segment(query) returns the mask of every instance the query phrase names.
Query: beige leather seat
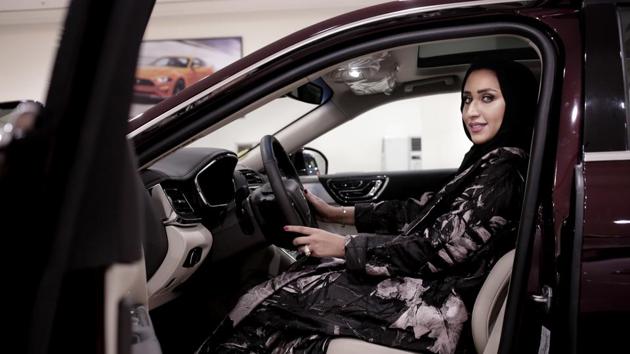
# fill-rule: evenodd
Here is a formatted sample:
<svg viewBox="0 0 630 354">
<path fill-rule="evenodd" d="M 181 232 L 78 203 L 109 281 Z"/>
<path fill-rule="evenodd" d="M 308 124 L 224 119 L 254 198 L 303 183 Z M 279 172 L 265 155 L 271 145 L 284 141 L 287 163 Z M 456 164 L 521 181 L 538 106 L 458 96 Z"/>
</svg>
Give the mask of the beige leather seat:
<svg viewBox="0 0 630 354">
<path fill-rule="evenodd" d="M 514 249 L 499 259 L 489 274 L 478 295 L 475 302 L 471 319 L 472 333 L 476 351 L 480 354 L 493 354 L 497 353 L 501 333 L 507 293 L 512 267 L 514 255 Z M 351 338 L 336 338 L 331 341 L 326 354 L 363 353 L 361 354 L 408 354 L 412 352 L 382 346 Z"/>
<path fill-rule="evenodd" d="M 387 347 L 352 338 L 337 338 L 332 340 L 331 340 L 326 354 L 346 354 L 350 353 L 373 354 L 413 354 L 413 352 Z"/>
<path fill-rule="evenodd" d="M 510 278 L 514 259 L 514 249 L 499 259 L 492 269 L 484 283 L 476 299 L 473 309 L 471 321 L 473 339 L 477 353 L 492 354 L 497 353 L 500 339 Z"/>
</svg>

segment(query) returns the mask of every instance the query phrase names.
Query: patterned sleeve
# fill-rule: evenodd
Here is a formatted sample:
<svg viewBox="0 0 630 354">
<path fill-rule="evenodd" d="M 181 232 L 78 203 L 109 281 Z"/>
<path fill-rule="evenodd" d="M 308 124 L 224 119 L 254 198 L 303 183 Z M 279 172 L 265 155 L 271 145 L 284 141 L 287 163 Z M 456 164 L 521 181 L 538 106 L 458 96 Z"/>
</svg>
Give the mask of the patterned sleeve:
<svg viewBox="0 0 630 354">
<path fill-rule="evenodd" d="M 361 203 L 355 205 L 355 225 L 358 232 L 364 233 L 395 234 L 400 233 L 403 228 L 417 217 L 424 206 L 434 193 L 426 192 L 418 199 L 410 198 L 406 200 L 400 200 L 384 201 L 376 203 Z"/>
<path fill-rule="evenodd" d="M 346 242 L 346 265 L 349 270 L 377 276 L 420 275 L 430 272 L 436 272 L 462 262 L 482 246 L 494 235 L 499 235 L 515 227 L 520 211 L 522 196 L 523 180 L 520 174 L 509 164 L 490 165 L 481 170 L 474 179 L 454 201 L 448 211 L 439 216 L 429 227 L 414 234 L 399 236 L 368 234 L 361 233 L 357 235 L 349 236 Z"/>
</svg>

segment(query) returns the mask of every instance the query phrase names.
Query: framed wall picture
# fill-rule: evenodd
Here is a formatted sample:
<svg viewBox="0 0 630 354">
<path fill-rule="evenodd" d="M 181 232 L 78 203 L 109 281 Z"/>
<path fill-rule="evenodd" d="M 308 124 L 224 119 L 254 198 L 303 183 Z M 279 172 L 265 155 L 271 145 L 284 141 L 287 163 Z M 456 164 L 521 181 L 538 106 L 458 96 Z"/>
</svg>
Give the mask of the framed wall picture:
<svg viewBox="0 0 630 354">
<path fill-rule="evenodd" d="M 134 86 L 134 101 L 131 108 L 130 116 L 132 117 L 143 112 L 152 105 L 166 98 L 173 96 L 187 87 L 219 70 L 225 66 L 242 57 L 242 37 L 222 37 L 220 38 L 208 38 L 153 40 L 143 41 L 140 51 Z"/>
</svg>

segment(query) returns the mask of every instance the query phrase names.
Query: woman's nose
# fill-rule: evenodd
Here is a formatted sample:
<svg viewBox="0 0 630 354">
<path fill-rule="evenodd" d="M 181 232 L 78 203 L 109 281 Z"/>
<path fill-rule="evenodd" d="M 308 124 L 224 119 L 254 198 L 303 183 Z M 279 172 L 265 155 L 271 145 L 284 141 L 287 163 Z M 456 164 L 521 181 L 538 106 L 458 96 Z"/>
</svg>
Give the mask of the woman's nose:
<svg viewBox="0 0 630 354">
<path fill-rule="evenodd" d="M 475 117 L 479 115 L 479 113 L 476 101 L 473 100 L 468 106 L 466 110 L 465 111 L 465 115 L 468 116 Z"/>
</svg>

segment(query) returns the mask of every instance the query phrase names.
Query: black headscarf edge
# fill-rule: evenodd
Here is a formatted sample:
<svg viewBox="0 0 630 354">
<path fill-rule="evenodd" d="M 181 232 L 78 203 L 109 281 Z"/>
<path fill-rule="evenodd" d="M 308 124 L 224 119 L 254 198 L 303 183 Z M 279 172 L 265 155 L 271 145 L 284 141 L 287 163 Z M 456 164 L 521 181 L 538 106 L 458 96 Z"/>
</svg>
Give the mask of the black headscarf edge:
<svg viewBox="0 0 630 354">
<path fill-rule="evenodd" d="M 502 124 L 496 136 L 486 143 L 472 146 L 465 156 L 463 161 L 459 168 L 458 172 L 463 171 L 490 151 L 500 147 L 517 147 L 529 152 L 535 117 L 538 95 L 538 81 L 530 70 L 524 65 L 514 61 L 481 58 L 474 61 L 468 69 L 463 79 L 461 88 L 462 100 L 460 107 L 460 112 L 463 108 L 463 90 L 469 75 L 475 71 L 485 69 L 493 71 L 497 77 L 506 106 Z M 463 122 L 465 134 L 471 138 Z"/>
</svg>

